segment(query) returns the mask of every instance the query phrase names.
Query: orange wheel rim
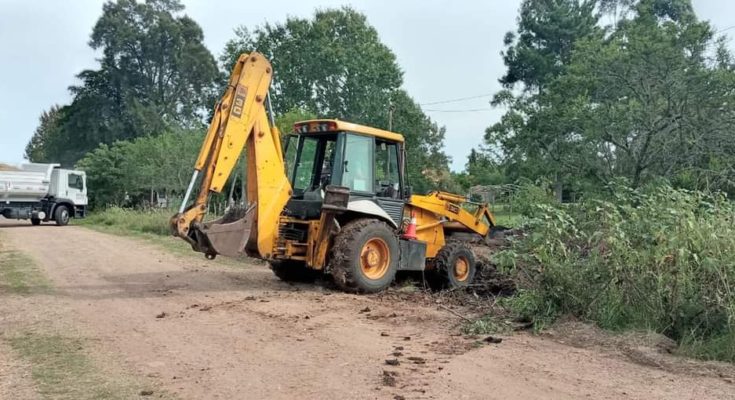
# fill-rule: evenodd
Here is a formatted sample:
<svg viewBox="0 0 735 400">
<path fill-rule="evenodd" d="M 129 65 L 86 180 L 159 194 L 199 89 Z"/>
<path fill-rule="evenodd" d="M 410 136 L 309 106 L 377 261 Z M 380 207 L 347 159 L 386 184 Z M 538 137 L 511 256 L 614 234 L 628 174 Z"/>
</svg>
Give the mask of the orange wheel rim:
<svg viewBox="0 0 735 400">
<path fill-rule="evenodd" d="M 383 277 L 387 271 L 390 263 L 390 252 L 387 244 L 382 238 L 372 238 L 366 242 L 361 251 L 360 258 L 360 264 L 363 274 L 370 279 L 379 279 Z"/>
<path fill-rule="evenodd" d="M 465 281 L 469 276 L 470 272 L 469 261 L 464 257 L 458 257 L 455 263 L 453 273 L 454 277 L 459 281 Z"/>
</svg>

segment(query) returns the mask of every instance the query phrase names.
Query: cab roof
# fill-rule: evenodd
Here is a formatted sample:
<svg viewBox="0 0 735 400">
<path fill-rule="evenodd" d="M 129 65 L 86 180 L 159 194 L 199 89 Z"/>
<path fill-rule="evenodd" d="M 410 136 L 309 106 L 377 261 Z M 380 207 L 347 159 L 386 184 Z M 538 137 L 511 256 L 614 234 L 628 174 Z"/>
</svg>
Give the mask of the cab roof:
<svg viewBox="0 0 735 400">
<path fill-rule="evenodd" d="M 385 139 L 391 141 L 403 143 L 404 142 L 404 138 L 402 134 L 358 124 L 337 120 L 339 119 L 315 119 L 311 120 L 300 121 L 294 124 L 294 131 L 297 133 L 317 133 L 324 132 L 326 131 L 317 128 L 320 124 L 327 124 L 328 128 L 326 132 L 333 131 L 347 131 Z M 303 132 L 299 128 L 304 125 L 308 125 L 310 127 L 307 132 Z"/>
</svg>

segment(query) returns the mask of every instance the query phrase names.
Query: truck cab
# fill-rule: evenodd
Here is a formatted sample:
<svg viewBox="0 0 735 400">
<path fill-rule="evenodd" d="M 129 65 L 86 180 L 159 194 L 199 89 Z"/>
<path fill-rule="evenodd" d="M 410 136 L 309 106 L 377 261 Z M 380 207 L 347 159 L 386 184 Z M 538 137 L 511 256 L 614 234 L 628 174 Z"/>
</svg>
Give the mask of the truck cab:
<svg viewBox="0 0 735 400">
<path fill-rule="evenodd" d="M 88 203 L 88 199 L 86 183 L 86 175 L 84 171 L 55 168 L 52 172 L 49 193 L 49 197 L 52 197 L 57 204 L 64 203 L 68 204 L 73 210 L 73 217 L 83 217 Z"/>
</svg>

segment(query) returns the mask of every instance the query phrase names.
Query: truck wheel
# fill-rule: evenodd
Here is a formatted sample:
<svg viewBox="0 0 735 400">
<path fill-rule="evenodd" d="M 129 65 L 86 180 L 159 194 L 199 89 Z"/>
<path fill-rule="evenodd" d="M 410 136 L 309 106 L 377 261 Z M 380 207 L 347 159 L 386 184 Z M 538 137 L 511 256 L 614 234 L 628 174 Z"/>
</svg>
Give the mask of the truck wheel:
<svg viewBox="0 0 735 400">
<path fill-rule="evenodd" d="M 34 226 L 37 226 L 41 224 L 41 220 L 36 218 L 32 218 L 31 220 L 31 224 Z"/>
<path fill-rule="evenodd" d="M 396 233 L 383 221 L 371 219 L 359 219 L 349 223 L 337 234 L 331 253 L 329 268 L 335 282 L 341 289 L 351 292 L 374 293 L 386 289 L 392 282 L 398 268 L 399 248 Z"/>
<path fill-rule="evenodd" d="M 63 205 L 60 205 L 55 208 L 54 215 L 55 222 L 57 226 L 64 226 L 68 224 L 70 217 L 69 211 L 67 207 Z"/>
<path fill-rule="evenodd" d="M 307 268 L 304 262 L 293 260 L 280 260 L 278 261 L 270 261 L 269 264 L 272 271 L 280 280 L 287 282 L 312 282 L 318 278 L 322 271 Z"/>
<path fill-rule="evenodd" d="M 469 286 L 475 277 L 477 265 L 473 251 L 465 244 L 461 242 L 448 242 L 437 254 L 435 261 L 435 269 L 442 287 L 452 288 L 465 287 Z"/>
</svg>

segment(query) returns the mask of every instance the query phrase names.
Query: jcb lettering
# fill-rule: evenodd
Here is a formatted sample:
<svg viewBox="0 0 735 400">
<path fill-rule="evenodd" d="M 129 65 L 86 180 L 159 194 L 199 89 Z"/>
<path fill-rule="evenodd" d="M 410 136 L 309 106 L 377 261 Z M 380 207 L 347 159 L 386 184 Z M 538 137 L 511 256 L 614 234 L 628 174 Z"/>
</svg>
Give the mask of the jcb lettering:
<svg viewBox="0 0 735 400">
<path fill-rule="evenodd" d="M 247 90 L 245 87 L 238 85 L 235 93 L 235 97 L 232 109 L 232 114 L 234 117 L 241 118 L 245 104 L 246 94 L 247 96 Z"/>
<path fill-rule="evenodd" d="M 452 212 L 450 213 L 458 214 L 460 210 L 459 208 L 460 207 L 456 205 L 451 203 L 447 203 L 446 206 L 447 211 Z"/>
</svg>

